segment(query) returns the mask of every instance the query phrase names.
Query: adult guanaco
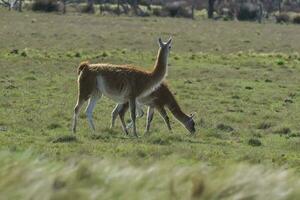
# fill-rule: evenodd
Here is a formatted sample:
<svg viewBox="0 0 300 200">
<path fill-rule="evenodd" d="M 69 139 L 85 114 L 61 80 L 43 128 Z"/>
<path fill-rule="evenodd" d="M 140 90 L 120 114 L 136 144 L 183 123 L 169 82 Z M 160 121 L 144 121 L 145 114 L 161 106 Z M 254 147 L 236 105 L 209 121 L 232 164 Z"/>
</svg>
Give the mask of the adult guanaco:
<svg viewBox="0 0 300 200">
<path fill-rule="evenodd" d="M 126 65 L 101 64 L 90 64 L 86 62 L 80 64 L 78 68 L 78 96 L 76 105 L 74 110 L 72 130 L 75 134 L 78 116 L 78 115 L 82 106 L 85 101 L 89 100 L 86 110 L 86 113 L 90 128 L 95 130 L 92 114 L 97 101 L 104 95 L 120 104 L 129 102 L 132 124 L 133 122 L 133 133 L 137 138 L 136 127 L 136 103 L 138 99 L 148 95 L 160 85 L 167 75 L 168 69 L 168 57 L 171 46 L 171 37 L 165 44 L 160 38 L 158 38 L 159 48 L 153 71 L 147 71 Z"/>
<path fill-rule="evenodd" d="M 195 123 L 193 119 L 194 114 L 186 115 L 182 110 L 179 105 L 174 96 L 169 89 L 166 83 L 162 83 L 158 88 L 147 96 L 142 97 L 138 100 L 138 104 L 144 105 L 148 105 L 147 116 L 146 133 L 149 133 L 150 125 L 153 118 L 154 110 L 155 108 L 164 120 L 167 126 L 170 131 L 172 130 L 170 125 L 169 118 L 165 109 L 166 106 L 170 110 L 173 115 L 191 134 L 195 133 Z M 119 116 L 121 121 L 122 127 L 126 134 L 128 134 L 127 127 L 124 120 L 124 116 L 129 106 L 128 102 L 125 104 L 117 104 L 112 112 L 112 116 L 111 127 L 114 127 L 117 116 Z M 140 111 L 140 118 L 144 113 Z"/>
</svg>

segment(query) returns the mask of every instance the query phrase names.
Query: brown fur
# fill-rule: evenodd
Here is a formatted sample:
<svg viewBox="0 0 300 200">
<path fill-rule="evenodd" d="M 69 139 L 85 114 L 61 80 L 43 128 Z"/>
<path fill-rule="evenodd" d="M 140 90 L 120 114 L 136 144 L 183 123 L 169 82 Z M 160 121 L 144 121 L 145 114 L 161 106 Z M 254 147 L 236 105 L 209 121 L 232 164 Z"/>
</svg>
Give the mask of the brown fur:
<svg viewBox="0 0 300 200">
<path fill-rule="evenodd" d="M 86 60 L 85 62 L 80 63 L 79 67 L 78 65 L 77 74 L 79 75 L 81 71 L 85 68 L 89 66 L 89 64 Z"/>
<path fill-rule="evenodd" d="M 78 75 L 81 75 L 79 76 L 78 77 L 78 99 L 82 99 L 85 101 L 89 99 L 93 92 L 94 91 L 96 90 L 96 76 L 93 76 L 89 69 L 88 69 L 89 67 L 87 62 L 83 63 L 81 63 L 78 68 Z"/>
<path fill-rule="evenodd" d="M 91 64 L 83 63 L 78 68 L 78 73 L 79 75 L 78 80 L 79 92 L 80 96 L 86 100 L 96 89 L 96 78 L 99 73 L 106 80 L 108 84 L 112 85 L 120 91 L 129 85 L 133 88 L 134 86 L 135 88 L 130 95 L 137 97 L 141 95 L 145 88 L 149 89 L 152 87 L 149 83 L 152 78 L 151 72 L 145 71 L 140 70 L 132 66 L 121 65 L 103 64 Z M 128 77 L 133 77 L 129 79 Z"/>
<path fill-rule="evenodd" d="M 84 62 L 80 64 L 77 71 L 78 75 L 78 98 L 77 103 L 74 109 L 73 128 L 73 132 L 76 132 L 77 117 L 83 102 L 89 99 L 89 104 L 86 111 L 89 122 L 92 129 L 95 129 L 92 118 L 92 112 L 97 101 L 103 94 L 118 102 L 129 102 L 131 110 L 131 115 L 134 126 L 133 132 L 135 136 L 137 136 L 136 132 L 135 121 L 136 99 L 147 95 L 153 91 L 164 79 L 167 74 L 167 57 L 168 57 L 171 39 L 166 43 L 164 43 L 159 39 L 160 48 L 159 49 L 157 59 L 154 68 L 151 72 L 138 69 L 134 67 L 126 65 L 98 64 L 91 64 Z"/>
<path fill-rule="evenodd" d="M 185 114 L 182 110 L 171 91 L 170 90 L 167 84 L 164 82 L 154 91 L 149 95 L 140 99 L 139 101 L 140 103 L 156 109 L 162 116 L 164 118 L 167 125 L 170 130 L 171 130 L 171 128 L 169 122 L 169 118 L 166 113 L 164 107 L 167 107 L 171 112 L 175 118 L 179 121 L 191 132 L 194 130 L 190 130 L 187 126 L 186 124 L 190 119 L 191 121 L 192 117 Z M 122 121 L 123 119 L 124 121 L 124 116 L 129 107 L 129 106 L 128 102 L 119 109 L 118 113 Z"/>
</svg>

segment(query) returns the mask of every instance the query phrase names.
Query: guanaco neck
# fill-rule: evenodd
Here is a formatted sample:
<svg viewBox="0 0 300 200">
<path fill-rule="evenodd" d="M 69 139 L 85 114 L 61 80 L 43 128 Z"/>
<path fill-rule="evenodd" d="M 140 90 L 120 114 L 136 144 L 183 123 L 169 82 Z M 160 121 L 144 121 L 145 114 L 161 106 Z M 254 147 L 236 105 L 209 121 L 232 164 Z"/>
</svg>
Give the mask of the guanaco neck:
<svg viewBox="0 0 300 200">
<path fill-rule="evenodd" d="M 168 102 L 167 106 L 175 118 L 184 125 L 186 125 L 186 124 L 190 119 L 190 117 L 184 113 L 181 109 L 174 96 L 172 95 L 174 94 L 170 94 L 171 96 L 169 98 L 169 104 Z"/>
<path fill-rule="evenodd" d="M 167 74 L 167 60 L 168 54 L 161 49 L 163 48 L 159 48 L 157 58 L 154 67 L 154 69 L 151 74 L 153 79 L 158 82 L 161 82 Z"/>
</svg>

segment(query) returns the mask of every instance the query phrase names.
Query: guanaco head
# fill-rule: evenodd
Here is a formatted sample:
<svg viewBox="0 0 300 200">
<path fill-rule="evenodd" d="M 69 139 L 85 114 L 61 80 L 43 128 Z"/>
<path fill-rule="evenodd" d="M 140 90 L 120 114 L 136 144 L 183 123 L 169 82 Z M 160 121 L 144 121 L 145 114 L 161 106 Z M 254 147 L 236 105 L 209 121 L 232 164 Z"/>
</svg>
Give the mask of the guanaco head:
<svg viewBox="0 0 300 200">
<path fill-rule="evenodd" d="M 195 123 L 193 117 L 194 119 L 195 114 L 193 113 L 191 114 L 190 114 L 186 123 L 185 124 L 185 128 L 192 134 L 194 134 L 196 130 L 195 129 Z"/>
<path fill-rule="evenodd" d="M 164 55 L 164 56 L 168 56 L 169 52 L 171 48 L 171 46 L 172 38 L 170 37 L 168 41 L 166 43 L 162 42 L 162 39 L 160 38 L 159 37 L 158 41 L 161 51 L 161 53 L 165 54 Z"/>
</svg>

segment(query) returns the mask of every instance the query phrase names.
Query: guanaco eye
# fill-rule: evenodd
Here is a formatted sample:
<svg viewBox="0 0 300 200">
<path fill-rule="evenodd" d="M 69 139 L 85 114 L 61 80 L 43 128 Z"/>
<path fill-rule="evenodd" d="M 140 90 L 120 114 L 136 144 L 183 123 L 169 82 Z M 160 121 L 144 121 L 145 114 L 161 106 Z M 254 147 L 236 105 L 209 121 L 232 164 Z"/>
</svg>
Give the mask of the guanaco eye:
<svg viewBox="0 0 300 200">
<path fill-rule="evenodd" d="M 171 46 L 169 46 L 169 49 L 171 49 Z"/>
</svg>

